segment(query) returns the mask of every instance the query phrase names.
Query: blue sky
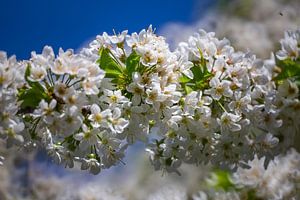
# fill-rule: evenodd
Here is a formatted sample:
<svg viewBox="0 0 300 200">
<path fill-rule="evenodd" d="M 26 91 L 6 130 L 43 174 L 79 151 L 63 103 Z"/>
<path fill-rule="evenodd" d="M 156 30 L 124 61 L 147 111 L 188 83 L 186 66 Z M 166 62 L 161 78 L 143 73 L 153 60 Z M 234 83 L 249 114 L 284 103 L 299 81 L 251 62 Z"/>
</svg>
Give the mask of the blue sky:
<svg viewBox="0 0 300 200">
<path fill-rule="evenodd" d="M 168 22 L 191 23 L 195 17 L 195 4 L 203 4 L 202 9 L 209 0 L 147 0 L 149 1 L 133 0 L 128 1 L 108 0 L 104 1 L 100 0 L 87 0 L 89 1 L 78 0 L 0 0 L 0 50 L 6 51 L 9 55 L 16 54 L 18 59 L 28 59 L 32 50 L 40 52 L 44 45 L 51 45 L 57 53 L 58 47 L 78 49 L 83 43 L 104 31 L 111 33 L 114 28 L 118 33 L 127 28 L 131 32 L 135 32 L 147 27 L 151 24 L 158 29 Z"/>
</svg>

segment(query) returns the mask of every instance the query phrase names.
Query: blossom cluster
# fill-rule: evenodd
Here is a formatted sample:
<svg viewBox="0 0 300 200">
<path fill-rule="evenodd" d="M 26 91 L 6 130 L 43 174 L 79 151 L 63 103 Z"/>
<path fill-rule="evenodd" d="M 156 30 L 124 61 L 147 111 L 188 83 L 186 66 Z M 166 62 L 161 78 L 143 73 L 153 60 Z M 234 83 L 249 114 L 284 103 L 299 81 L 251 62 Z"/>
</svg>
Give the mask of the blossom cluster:
<svg viewBox="0 0 300 200">
<path fill-rule="evenodd" d="M 17 97 L 18 93 L 18 88 L 22 87 L 24 80 L 23 76 L 24 72 L 24 64 L 21 62 L 17 62 L 15 56 L 8 58 L 6 53 L 1 51 L 0 54 L 0 112 L 0 138 L 5 140 L 7 147 L 11 147 L 14 144 L 21 144 L 24 142 L 24 138 L 22 132 L 24 129 L 24 124 L 21 116 L 17 114 L 20 109 L 19 104 Z M 2 156 L 0 164 L 4 158 Z"/>
<path fill-rule="evenodd" d="M 13 57 L 7 58 L 5 53 L 1 53 L 0 60 L 1 114 L 0 135 L 7 143 L 33 147 L 37 145 L 44 147 L 55 162 L 63 164 L 68 167 L 73 167 L 75 161 L 81 163 L 81 169 L 88 170 L 94 174 L 121 162 L 127 148 L 138 140 L 144 142 L 150 155 L 150 159 L 155 168 L 178 173 L 178 168 L 183 162 L 195 164 L 207 163 L 232 169 L 237 168 L 240 162 L 252 159 L 256 155 L 266 155 L 268 160 L 280 152 L 294 146 L 298 128 L 297 121 L 299 117 L 299 90 L 294 80 L 284 76 L 286 69 L 277 67 L 275 57 L 265 61 L 257 59 L 252 53 L 235 52 L 227 39 L 218 40 L 214 34 L 200 30 L 186 42 L 182 42 L 174 52 L 170 50 L 164 38 L 156 35 L 151 26 L 145 31 L 129 34 L 126 30 L 119 34 L 110 35 L 103 33 L 77 54 L 72 50 L 62 50 L 56 55 L 51 47 L 45 46 L 41 54 L 33 52 L 29 60 L 19 62 Z M 278 59 L 291 58 L 291 62 L 297 61 L 299 54 L 299 31 L 287 34 L 282 43 L 283 48 L 277 55 Z"/>
<path fill-rule="evenodd" d="M 299 199 L 299 185 L 300 177 L 299 170 L 300 154 L 293 149 L 291 149 L 285 154 L 280 154 L 267 164 L 264 156 L 259 159 L 256 155 L 253 160 L 244 163 L 244 167 L 238 167 L 237 171 L 231 175 L 227 173 L 223 173 L 223 177 L 219 176 L 219 178 L 215 173 L 212 178 L 208 179 L 213 187 L 206 191 L 200 191 L 192 196 L 194 200 L 219 199 L 261 199 L 277 200 L 286 199 Z M 224 188 L 217 188 L 216 185 L 222 185 Z M 227 188 L 226 185 L 224 180 L 227 180 Z"/>
<path fill-rule="evenodd" d="M 278 156 L 268 164 L 267 168 L 265 168 L 265 156 L 259 159 L 256 157 L 251 161 L 248 162 L 249 168 L 238 168 L 236 173 L 233 174 L 233 181 L 241 187 L 245 187 L 249 189 L 254 189 L 256 193 L 256 196 L 266 199 L 293 199 L 291 198 L 297 199 L 295 195 L 300 195 L 296 192 L 299 190 L 300 173 L 299 169 L 300 159 L 300 154 L 294 150 L 290 150 L 285 156 Z"/>
<path fill-rule="evenodd" d="M 151 158 L 156 167 L 168 170 L 175 170 L 179 167 L 181 162 L 192 163 L 211 163 L 216 166 L 234 169 L 239 165 L 240 161 L 246 161 L 253 158 L 255 154 L 267 155 L 267 160 L 280 153 L 296 145 L 295 141 L 299 128 L 299 90 L 297 85 L 287 77 L 283 77 L 284 72 L 278 66 L 274 57 L 268 60 L 260 60 L 250 53 L 236 52 L 227 39 L 218 40 L 212 33 L 201 31 L 193 36 L 186 42 L 180 43 L 176 51 L 186 65 L 192 64 L 190 70 L 193 74 L 183 74 L 178 81 L 181 85 L 182 95 L 179 104 L 171 106 L 174 110 L 170 116 L 164 116 L 163 122 L 167 128 L 161 140 L 150 146 Z M 299 52 L 299 32 L 286 34 L 295 39 L 287 38 L 282 42 L 283 48 L 278 54 L 289 54 L 285 52 L 291 49 L 295 52 Z M 299 70 L 296 74 L 300 75 Z"/>
</svg>

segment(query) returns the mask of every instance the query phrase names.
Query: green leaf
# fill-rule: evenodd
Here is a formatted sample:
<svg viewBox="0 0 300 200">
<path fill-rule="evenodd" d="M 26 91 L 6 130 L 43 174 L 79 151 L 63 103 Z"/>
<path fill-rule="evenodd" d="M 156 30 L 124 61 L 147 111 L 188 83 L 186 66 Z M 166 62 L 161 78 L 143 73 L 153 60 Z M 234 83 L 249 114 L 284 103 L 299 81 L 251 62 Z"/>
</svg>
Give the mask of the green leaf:
<svg viewBox="0 0 300 200">
<path fill-rule="evenodd" d="M 207 70 L 206 64 L 204 64 L 194 63 L 194 65 L 191 69 L 191 71 L 192 71 L 194 75 L 194 79 L 193 79 L 195 82 L 204 81 L 213 76 L 213 74 Z"/>
<path fill-rule="evenodd" d="M 184 86 L 184 87 L 186 94 L 188 94 L 192 92 L 193 90 L 193 88 L 187 85 Z"/>
<path fill-rule="evenodd" d="M 118 71 L 114 69 L 106 69 L 105 72 L 106 72 L 105 77 L 108 78 L 115 78 L 119 77 L 122 73 L 121 73 Z"/>
<path fill-rule="evenodd" d="M 251 189 L 247 191 L 246 196 L 247 200 L 264 200 L 262 198 L 258 197 L 257 196 L 255 189 Z"/>
<path fill-rule="evenodd" d="M 275 80 L 279 81 L 282 80 L 289 78 L 298 77 L 300 76 L 300 62 L 298 61 L 294 61 L 290 59 L 285 59 L 287 60 L 276 60 L 277 67 L 278 66 L 281 70 L 281 71 L 277 77 L 275 77 Z"/>
<path fill-rule="evenodd" d="M 132 77 L 132 73 L 136 71 L 137 71 L 138 68 L 140 63 L 140 55 L 139 55 L 134 51 L 133 51 L 126 60 L 126 67 L 127 73 L 130 79 Z"/>
<path fill-rule="evenodd" d="M 194 65 L 191 69 L 192 73 L 193 71 L 194 79 L 193 77 L 194 82 L 201 81 L 203 79 L 205 72 L 202 66 L 203 65 L 195 64 Z"/>
<path fill-rule="evenodd" d="M 46 99 L 48 98 L 44 91 L 40 90 L 40 88 L 35 85 L 34 84 L 31 88 L 27 89 L 23 89 L 19 90 L 18 98 L 21 102 L 22 100 L 21 107 L 22 109 L 29 108 L 36 108 L 39 104 L 39 103 L 42 99 Z"/>
<path fill-rule="evenodd" d="M 235 188 L 235 186 L 230 179 L 230 175 L 229 172 L 217 169 L 212 174 L 212 176 L 208 181 L 209 186 L 214 188 L 217 189 L 222 189 L 226 191 L 227 191 L 232 188 Z"/>
<path fill-rule="evenodd" d="M 35 82 L 28 79 L 28 76 L 29 78 L 31 72 L 30 71 L 31 67 L 32 66 L 28 65 L 25 72 L 25 79 L 28 84 L 31 87 L 29 88 L 23 88 L 19 90 L 18 96 L 18 100 L 22 101 L 21 106 L 22 109 L 29 108 L 36 108 L 41 100 L 43 99 L 47 99 L 49 98 L 45 92 L 43 87 L 39 82 Z"/>
<path fill-rule="evenodd" d="M 179 81 L 184 89 L 186 93 L 187 94 L 194 90 L 202 90 L 208 88 L 209 84 L 209 79 L 214 75 L 208 71 L 206 67 L 205 61 L 200 61 L 202 62 L 195 62 L 193 68 L 192 66 L 191 70 L 193 74 L 193 79 L 188 78 L 187 76 L 183 75 L 180 77 Z"/>
<path fill-rule="evenodd" d="M 117 62 L 110 54 L 110 50 L 105 48 L 102 48 L 100 51 L 100 57 L 98 61 L 99 64 L 101 69 L 103 69 L 106 73 L 106 77 L 109 78 L 116 78 L 120 76 L 123 73 L 122 68 Z"/>
<path fill-rule="evenodd" d="M 179 78 L 179 82 L 182 83 L 186 83 L 191 81 L 193 79 L 188 78 L 186 75 L 182 74 L 183 75 Z"/>
</svg>

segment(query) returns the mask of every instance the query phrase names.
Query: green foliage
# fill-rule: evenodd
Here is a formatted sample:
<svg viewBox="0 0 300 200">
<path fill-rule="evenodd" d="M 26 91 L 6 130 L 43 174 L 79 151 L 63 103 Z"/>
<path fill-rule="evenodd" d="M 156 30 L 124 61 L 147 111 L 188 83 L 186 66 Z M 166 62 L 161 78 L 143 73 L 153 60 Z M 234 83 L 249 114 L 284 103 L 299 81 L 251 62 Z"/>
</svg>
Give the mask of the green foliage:
<svg viewBox="0 0 300 200">
<path fill-rule="evenodd" d="M 39 103 L 42 99 L 47 99 L 49 98 L 45 91 L 44 90 L 43 86 L 38 82 L 34 82 L 29 80 L 28 78 L 30 75 L 30 65 L 28 65 L 25 72 L 25 79 L 30 87 L 29 89 L 27 88 L 23 88 L 19 89 L 18 98 L 21 102 L 22 100 L 21 107 L 22 109 L 26 109 L 28 108 L 33 109 L 37 107 Z"/>
<path fill-rule="evenodd" d="M 133 77 L 132 76 L 132 73 L 136 71 L 138 71 L 138 70 L 140 63 L 140 55 L 138 55 L 134 50 L 128 57 L 126 60 L 126 71 L 129 78 Z"/>
<path fill-rule="evenodd" d="M 134 51 L 126 58 L 124 60 L 125 63 L 121 63 L 121 61 L 114 57 L 110 50 L 106 48 L 102 48 L 99 53 L 100 57 L 98 61 L 100 68 L 104 70 L 106 74 L 105 78 L 111 78 L 113 83 L 117 84 L 116 85 L 122 92 L 125 95 L 129 98 L 131 94 L 127 93 L 126 88 L 127 85 L 132 82 L 132 74 L 135 72 L 139 72 L 143 73 L 143 70 L 145 70 L 145 68 L 140 62 L 140 55 L 139 55 Z"/>
<path fill-rule="evenodd" d="M 275 77 L 275 80 L 279 81 L 284 80 L 290 78 L 294 78 L 298 81 L 300 81 L 300 61 L 299 59 L 295 61 L 294 61 L 290 59 L 287 59 L 283 60 L 276 60 L 277 67 L 278 66 L 281 70 L 281 71 L 278 76 Z"/>
<path fill-rule="evenodd" d="M 251 190 L 244 191 L 246 192 L 241 194 L 243 195 L 242 197 L 243 199 L 248 200 L 264 200 L 262 199 L 258 197 L 257 198 L 256 191 L 253 189 L 249 189 Z"/>
<path fill-rule="evenodd" d="M 201 56 L 201 60 L 199 62 L 195 62 L 193 63 L 194 65 L 191 69 L 191 70 L 193 74 L 193 79 L 188 78 L 187 76 L 183 75 L 180 77 L 179 81 L 182 87 L 185 91 L 187 95 L 188 94 L 193 91 L 199 90 L 203 90 L 208 88 L 209 86 L 209 81 L 212 76 L 213 78 L 213 74 L 207 70 L 206 63 L 205 59 Z"/>
<path fill-rule="evenodd" d="M 205 89 L 209 86 L 208 83 L 211 77 L 213 77 L 213 74 L 208 71 L 206 65 L 200 64 L 195 64 L 193 68 L 191 69 L 194 75 L 195 86 L 196 88 L 194 89 Z"/>
<path fill-rule="evenodd" d="M 212 174 L 211 180 L 210 178 L 208 181 L 208 185 L 213 188 L 217 190 L 223 189 L 223 190 L 227 191 L 231 189 L 235 189 L 235 186 L 230 179 L 230 174 L 229 172 L 218 169 L 216 169 Z"/>
<path fill-rule="evenodd" d="M 275 77 L 275 82 L 276 80 L 277 84 L 281 84 L 284 80 L 289 79 L 296 83 L 299 89 L 300 89 L 300 58 L 299 58 L 295 61 L 294 61 L 289 58 L 288 59 L 282 60 L 276 60 L 276 63 L 278 67 L 279 67 L 281 72 Z"/>
<path fill-rule="evenodd" d="M 187 83 L 191 81 L 191 79 L 184 75 L 182 75 L 179 79 L 180 83 Z"/>
<path fill-rule="evenodd" d="M 99 64 L 101 69 L 102 69 L 106 72 L 106 76 L 107 78 L 111 78 L 115 79 L 119 77 L 123 72 L 122 68 L 116 60 L 112 57 L 109 49 L 105 48 L 101 48 L 100 52 L 99 53 L 100 57 L 98 61 Z"/>
<path fill-rule="evenodd" d="M 184 85 L 184 89 L 186 93 L 187 94 L 191 93 L 193 90 L 193 88 L 187 85 Z"/>
</svg>

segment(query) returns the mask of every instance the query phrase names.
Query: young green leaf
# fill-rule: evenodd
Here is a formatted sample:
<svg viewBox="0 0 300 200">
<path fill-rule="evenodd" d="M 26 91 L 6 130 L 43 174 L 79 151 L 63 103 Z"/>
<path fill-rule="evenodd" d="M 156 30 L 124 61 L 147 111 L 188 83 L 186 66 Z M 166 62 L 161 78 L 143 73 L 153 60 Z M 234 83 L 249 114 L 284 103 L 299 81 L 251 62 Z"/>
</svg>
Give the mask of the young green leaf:
<svg viewBox="0 0 300 200">
<path fill-rule="evenodd" d="M 194 65 L 191 69 L 194 78 L 193 79 L 189 79 L 187 76 L 183 75 L 180 77 L 179 81 L 187 94 L 194 90 L 202 90 L 208 87 L 209 86 L 208 83 L 209 79 L 213 76 L 213 74 L 207 70 L 206 65 L 203 63 L 194 63 Z"/>
<path fill-rule="evenodd" d="M 139 55 L 134 51 L 133 51 L 126 60 L 126 68 L 128 76 L 131 78 L 133 72 L 137 71 L 140 63 L 140 55 Z"/>
<path fill-rule="evenodd" d="M 276 76 L 275 80 L 279 80 L 277 81 L 283 80 L 288 78 L 299 77 L 300 75 L 300 62 L 298 61 L 294 61 L 290 59 L 285 59 L 287 60 L 278 60 L 276 61 L 277 65 L 281 70 L 281 71 L 278 76 Z"/>
<path fill-rule="evenodd" d="M 117 62 L 110 54 L 110 50 L 105 48 L 104 48 L 100 50 L 100 57 L 98 61 L 99 64 L 101 69 L 103 69 L 106 73 L 106 77 L 109 78 L 116 78 L 123 73 L 122 68 Z"/>
<path fill-rule="evenodd" d="M 214 188 L 217 189 L 224 189 L 222 190 L 228 191 L 230 189 L 235 188 L 235 186 L 230 179 L 230 175 L 229 172 L 217 169 L 212 173 L 212 174 L 211 178 L 207 180 L 209 186 Z"/>
<path fill-rule="evenodd" d="M 36 84 L 31 87 L 32 88 L 27 89 L 23 89 L 19 90 L 18 98 L 21 102 L 22 100 L 21 107 L 22 109 L 29 108 L 36 108 L 39 104 L 39 102 L 43 99 L 47 99 L 47 96 L 43 90 L 40 90 L 40 88 L 36 86 L 38 85 Z"/>
<path fill-rule="evenodd" d="M 179 78 L 179 82 L 182 83 L 187 83 L 191 81 L 192 80 L 185 75 L 183 73 L 182 76 Z"/>
<path fill-rule="evenodd" d="M 193 90 L 193 88 L 187 85 L 184 86 L 184 87 L 186 94 L 188 94 L 192 92 Z"/>
<path fill-rule="evenodd" d="M 21 89 L 19 91 L 18 96 L 18 100 L 22 101 L 21 106 L 22 109 L 31 108 L 36 108 L 41 100 L 49 98 L 45 92 L 43 86 L 38 82 L 34 82 L 29 80 L 28 78 L 30 75 L 30 70 L 31 66 L 29 65 L 28 65 L 25 72 L 25 79 L 28 84 L 30 87 L 31 88 Z"/>
</svg>

